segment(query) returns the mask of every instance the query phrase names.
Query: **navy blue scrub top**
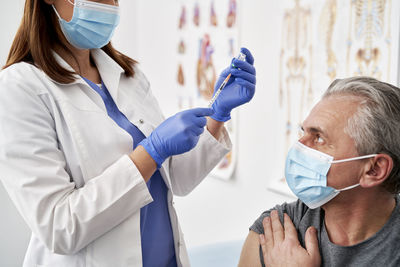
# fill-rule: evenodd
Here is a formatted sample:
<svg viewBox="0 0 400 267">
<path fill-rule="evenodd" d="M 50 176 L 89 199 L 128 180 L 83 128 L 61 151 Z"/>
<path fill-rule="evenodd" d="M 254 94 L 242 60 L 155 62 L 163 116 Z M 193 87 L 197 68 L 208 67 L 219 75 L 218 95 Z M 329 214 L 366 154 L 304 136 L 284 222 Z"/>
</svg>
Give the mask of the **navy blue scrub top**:
<svg viewBox="0 0 400 267">
<path fill-rule="evenodd" d="M 149 191 L 154 201 L 140 209 L 140 224 L 142 252 L 143 267 L 177 267 L 173 235 L 168 209 L 167 200 L 168 189 L 158 169 L 147 183 Z M 122 128 L 128 132 L 133 137 L 133 150 L 146 136 L 133 124 L 128 120 L 124 114 L 120 111 L 112 98 L 103 82 L 100 87 L 86 78 L 82 77 L 102 98 L 106 107 L 108 115 Z"/>
</svg>

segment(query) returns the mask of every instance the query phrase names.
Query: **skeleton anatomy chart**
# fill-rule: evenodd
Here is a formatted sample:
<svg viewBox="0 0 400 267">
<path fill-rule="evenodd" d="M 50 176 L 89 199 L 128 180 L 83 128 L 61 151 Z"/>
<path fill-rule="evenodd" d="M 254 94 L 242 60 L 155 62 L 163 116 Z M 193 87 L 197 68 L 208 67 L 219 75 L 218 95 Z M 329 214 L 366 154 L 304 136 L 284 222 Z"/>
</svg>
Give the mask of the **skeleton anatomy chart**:
<svg viewBox="0 0 400 267">
<path fill-rule="evenodd" d="M 206 107 L 209 101 L 213 97 L 214 85 L 220 72 L 230 65 L 231 59 L 239 53 L 238 40 L 237 15 L 237 0 L 178 0 L 178 4 L 179 10 L 177 24 L 177 71 L 176 82 L 179 88 L 178 101 L 178 109 L 184 109 L 196 107 Z M 224 179 L 229 179 L 232 175 L 236 162 L 237 154 L 236 145 L 234 145 L 233 151 L 226 156 L 211 173 L 212 176 Z M 232 120 L 227 123 L 226 126 L 233 143 L 235 143 L 237 132 L 237 117 L 233 113 Z"/>
<path fill-rule="evenodd" d="M 281 28 L 279 34 L 281 38 L 280 50 L 279 91 L 280 119 L 283 130 L 280 147 L 282 151 L 281 156 L 280 169 L 284 170 L 284 161 L 289 147 L 298 139 L 299 127 L 313 105 L 333 80 L 339 78 L 362 75 L 374 77 L 381 80 L 396 84 L 398 80 L 399 61 L 400 1 L 392 0 L 283 0 L 281 11 Z M 270 188 L 285 194 L 291 194 L 285 183 L 284 173 L 271 183 Z"/>
</svg>

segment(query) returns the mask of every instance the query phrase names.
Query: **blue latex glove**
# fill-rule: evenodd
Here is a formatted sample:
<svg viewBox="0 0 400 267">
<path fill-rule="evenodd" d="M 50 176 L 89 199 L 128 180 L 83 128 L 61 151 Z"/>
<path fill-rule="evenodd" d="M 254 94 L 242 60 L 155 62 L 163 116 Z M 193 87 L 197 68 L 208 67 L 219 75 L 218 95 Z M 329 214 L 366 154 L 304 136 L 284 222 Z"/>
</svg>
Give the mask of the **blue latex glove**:
<svg viewBox="0 0 400 267">
<path fill-rule="evenodd" d="M 256 72 L 253 65 L 254 59 L 249 50 L 245 48 L 241 48 L 241 52 L 246 55 L 246 61 L 242 61 L 235 58 L 232 61 L 232 63 L 229 67 L 222 71 L 214 89 L 214 94 L 230 72 L 232 75 L 227 84 L 215 101 L 212 106 L 212 109 L 216 112 L 210 117 L 218 121 L 227 121 L 231 118 L 230 114 L 232 109 L 250 101 L 254 95 L 255 91 L 256 77 Z"/>
<path fill-rule="evenodd" d="M 156 128 L 147 138 L 142 140 L 138 145 L 142 145 L 145 149 L 155 161 L 159 169 L 162 163 L 169 157 L 173 155 L 181 154 L 190 150 L 195 147 L 199 139 L 199 136 L 204 132 L 204 128 L 207 122 L 206 116 L 211 116 L 214 112 L 211 108 L 194 108 L 196 109 L 191 109 L 180 112 L 167 119 Z"/>
</svg>

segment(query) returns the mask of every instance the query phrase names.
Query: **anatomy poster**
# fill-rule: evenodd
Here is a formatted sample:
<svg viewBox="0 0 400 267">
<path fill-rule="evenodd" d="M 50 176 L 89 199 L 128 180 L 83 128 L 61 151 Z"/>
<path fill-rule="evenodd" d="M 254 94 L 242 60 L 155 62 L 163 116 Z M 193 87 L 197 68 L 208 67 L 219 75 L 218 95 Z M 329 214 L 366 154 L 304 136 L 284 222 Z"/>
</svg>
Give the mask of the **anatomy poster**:
<svg viewBox="0 0 400 267">
<path fill-rule="evenodd" d="M 324 91 L 334 79 L 352 76 L 369 76 L 395 84 L 398 82 L 399 65 L 400 1 L 394 0 L 282 0 L 280 14 L 280 28 L 276 34 L 280 36 L 279 67 L 279 76 L 278 95 L 280 123 L 278 127 L 281 131 L 280 150 L 280 169 L 284 170 L 284 165 L 287 152 L 290 147 L 299 138 L 299 127 L 311 108 L 318 100 Z M 270 189 L 287 194 L 291 194 L 285 182 L 284 173 L 279 177 L 270 183 Z"/>
<path fill-rule="evenodd" d="M 238 34 L 237 0 L 178 0 L 178 6 L 176 49 L 177 60 L 176 67 L 176 81 L 179 91 L 177 96 L 179 110 L 197 107 L 206 107 L 213 95 L 214 87 L 220 73 L 224 69 L 229 66 L 231 59 L 239 53 L 238 38 Z M 228 179 L 232 176 L 236 163 L 237 153 L 235 144 L 232 150 L 218 165 L 211 173 L 212 176 L 218 177 L 224 179 Z M 232 120 L 225 124 L 234 145 L 237 138 L 237 116 L 232 113 Z"/>
</svg>

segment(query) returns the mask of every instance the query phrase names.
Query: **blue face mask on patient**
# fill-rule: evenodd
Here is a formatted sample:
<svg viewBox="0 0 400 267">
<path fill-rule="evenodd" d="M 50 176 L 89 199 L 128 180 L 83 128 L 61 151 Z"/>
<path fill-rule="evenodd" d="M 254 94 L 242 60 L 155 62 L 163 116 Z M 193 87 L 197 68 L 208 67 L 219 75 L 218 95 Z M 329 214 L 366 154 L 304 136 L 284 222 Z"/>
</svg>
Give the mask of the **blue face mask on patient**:
<svg viewBox="0 0 400 267">
<path fill-rule="evenodd" d="M 74 7 L 72 20 L 68 22 L 61 18 L 54 6 L 52 6 L 59 19 L 60 25 L 66 39 L 75 47 L 81 49 L 87 49 L 100 48 L 108 44 L 120 19 L 119 11 L 119 7 L 117 6 L 102 4 L 90 1 L 82 0 L 75 0 L 75 4 L 68 0 Z"/>
<path fill-rule="evenodd" d="M 333 160 L 333 157 L 320 151 L 308 147 L 297 141 L 289 151 L 287 156 L 285 170 L 285 175 L 288 186 L 297 197 L 311 209 L 319 207 L 323 205 L 335 197 L 342 191 L 348 190 L 358 186 L 360 184 L 356 184 L 342 189 L 337 189 L 327 186 L 327 174 L 332 164 L 375 157 L 377 154 L 374 154 L 357 157 L 340 160 Z"/>
</svg>

